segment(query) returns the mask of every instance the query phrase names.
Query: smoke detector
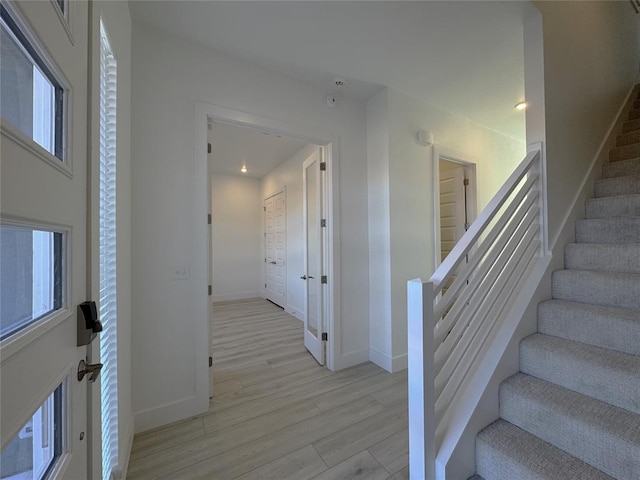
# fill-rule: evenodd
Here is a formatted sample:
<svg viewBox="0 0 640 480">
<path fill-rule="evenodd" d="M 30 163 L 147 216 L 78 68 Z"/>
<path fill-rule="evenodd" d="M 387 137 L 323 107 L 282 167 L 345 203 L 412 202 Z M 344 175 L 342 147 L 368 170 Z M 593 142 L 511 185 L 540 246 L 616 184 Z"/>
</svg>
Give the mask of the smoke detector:
<svg viewBox="0 0 640 480">
<path fill-rule="evenodd" d="M 326 105 L 330 107 L 334 107 L 336 105 L 337 101 L 337 99 L 335 95 L 331 95 L 331 94 L 327 96 L 325 100 Z"/>
<path fill-rule="evenodd" d="M 341 78 L 335 78 L 333 82 L 334 86 L 336 89 L 340 89 L 344 87 L 345 85 L 345 80 Z"/>
</svg>

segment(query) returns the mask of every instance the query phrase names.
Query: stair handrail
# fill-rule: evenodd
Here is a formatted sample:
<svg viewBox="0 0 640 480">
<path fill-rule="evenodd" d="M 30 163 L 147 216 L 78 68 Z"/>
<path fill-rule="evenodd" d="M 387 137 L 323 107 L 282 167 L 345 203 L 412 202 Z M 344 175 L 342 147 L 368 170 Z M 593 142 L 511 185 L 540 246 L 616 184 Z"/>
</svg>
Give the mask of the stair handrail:
<svg viewBox="0 0 640 480">
<path fill-rule="evenodd" d="M 452 407 L 474 371 L 474 364 L 485 352 L 492 334 L 499 326 L 499 319 L 506 314 L 506 307 L 518 291 L 534 257 L 547 255 L 546 202 L 546 172 L 540 144 L 527 154 L 426 283 L 420 279 L 409 281 L 407 290 L 408 322 L 409 405 L 410 479 L 434 480 L 442 475 L 436 476 L 436 459 Z"/>
</svg>

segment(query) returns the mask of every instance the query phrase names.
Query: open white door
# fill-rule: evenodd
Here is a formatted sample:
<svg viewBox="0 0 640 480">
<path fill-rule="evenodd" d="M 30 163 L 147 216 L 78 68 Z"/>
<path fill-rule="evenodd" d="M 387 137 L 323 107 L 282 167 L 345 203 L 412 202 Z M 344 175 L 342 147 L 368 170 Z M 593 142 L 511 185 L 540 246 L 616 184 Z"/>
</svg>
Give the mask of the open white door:
<svg viewBox="0 0 640 480">
<path fill-rule="evenodd" d="M 56 0 L 44 2 L 2 2 L 0 71 L 1 75 L 1 162 L 0 284 L 2 299 L 0 306 L 0 401 L 2 412 L 0 423 L 2 477 L 81 479 L 89 479 L 87 447 L 92 431 L 87 416 L 87 392 L 91 375 L 78 379 L 78 365 L 87 356 L 87 346 L 78 346 L 78 305 L 88 299 L 87 278 L 87 99 L 88 3 Z"/>
<path fill-rule="evenodd" d="M 304 327 L 304 345 L 321 365 L 325 364 L 324 314 L 323 277 L 323 230 L 321 223 L 323 216 L 323 172 L 321 168 L 321 151 L 319 147 L 303 164 L 303 215 L 305 271 L 301 278 L 306 284 Z"/>
</svg>

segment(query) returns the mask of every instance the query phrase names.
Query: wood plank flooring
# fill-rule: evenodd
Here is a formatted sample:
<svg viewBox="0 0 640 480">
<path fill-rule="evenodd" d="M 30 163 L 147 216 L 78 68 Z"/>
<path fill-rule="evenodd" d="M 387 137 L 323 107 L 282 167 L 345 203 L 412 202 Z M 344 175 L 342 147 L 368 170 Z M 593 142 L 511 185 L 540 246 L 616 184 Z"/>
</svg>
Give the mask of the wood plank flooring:
<svg viewBox="0 0 640 480">
<path fill-rule="evenodd" d="M 304 347 L 302 322 L 263 299 L 252 300 L 214 304 L 212 327 L 214 366 L 214 396 L 206 414 L 135 436 L 127 476 L 128 480 L 190 480 L 194 479 L 247 480 L 270 479 L 279 480 L 408 479 L 407 371 L 391 375 L 369 362 L 336 373 L 318 365 Z"/>
</svg>

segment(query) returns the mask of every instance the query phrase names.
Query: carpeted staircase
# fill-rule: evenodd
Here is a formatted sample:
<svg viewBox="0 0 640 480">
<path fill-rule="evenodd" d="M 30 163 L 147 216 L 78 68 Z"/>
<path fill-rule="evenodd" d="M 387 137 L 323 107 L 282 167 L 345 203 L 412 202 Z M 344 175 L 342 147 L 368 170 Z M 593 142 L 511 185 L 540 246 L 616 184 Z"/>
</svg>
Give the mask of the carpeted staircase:
<svg viewBox="0 0 640 480">
<path fill-rule="evenodd" d="M 520 372 L 504 381 L 500 388 L 500 419 L 480 432 L 476 440 L 476 479 L 495 480 L 558 479 L 603 479 L 640 480 L 640 100 L 637 99 L 615 147 L 610 152 L 610 162 L 603 166 L 603 179 L 596 182 L 595 197 L 586 203 L 586 218 L 576 224 L 576 243 L 567 245 L 565 251 L 565 270 L 554 272 L 552 283 L 552 300 L 541 303 L 538 310 L 538 332 L 520 343 Z"/>
</svg>

